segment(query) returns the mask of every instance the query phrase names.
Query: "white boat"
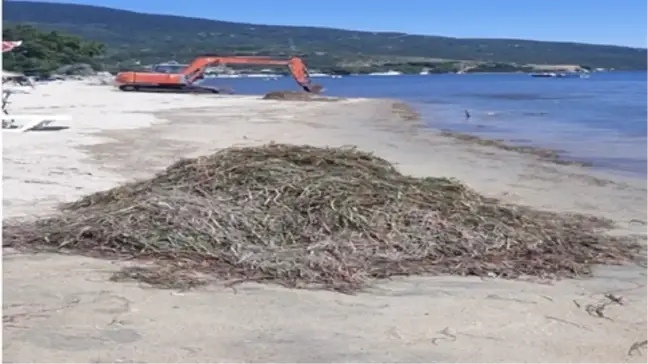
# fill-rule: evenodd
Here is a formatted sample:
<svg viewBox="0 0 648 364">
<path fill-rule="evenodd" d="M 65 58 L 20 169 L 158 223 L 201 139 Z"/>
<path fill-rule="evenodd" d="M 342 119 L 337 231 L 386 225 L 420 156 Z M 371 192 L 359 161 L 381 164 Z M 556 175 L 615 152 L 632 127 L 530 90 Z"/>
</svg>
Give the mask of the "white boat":
<svg viewBox="0 0 648 364">
<path fill-rule="evenodd" d="M 261 74 L 244 74 L 243 77 L 254 78 L 270 78 L 277 79 L 277 78 L 281 77 L 281 75 L 275 74 L 265 74 L 259 73 Z"/>
<path fill-rule="evenodd" d="M 543 73 L 533 73 L 532 72 L 531 77 L 540 78 L 588 78 L 588 75 L 585 75 L 578 72 L 545 72 Z"/>
<path fill-rule="evenodd" d="M 243 76 L 239 74 L 218 74 L 214 76 L 216 77 L 214 78 L 240 78 Z"/>
<path fill-rule="evenodd" d="M 402 73 L 397 71 L 391 70 L 384 72 L 377 72 L 369 73 L 369 76 L 395 76 L 402 75 Z"/>
</svg>

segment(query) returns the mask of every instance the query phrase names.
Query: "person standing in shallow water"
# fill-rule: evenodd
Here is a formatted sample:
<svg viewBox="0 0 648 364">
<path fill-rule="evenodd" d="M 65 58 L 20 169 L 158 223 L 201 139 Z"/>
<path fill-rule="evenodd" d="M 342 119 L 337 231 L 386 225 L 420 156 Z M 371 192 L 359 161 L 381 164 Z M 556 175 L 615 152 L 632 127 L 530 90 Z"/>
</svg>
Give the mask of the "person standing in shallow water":
<svg viewBox="0 0 648 364">
<path fill-rule="evenodd" d="M 465 114 L 465 119 L 467 120 L 471 118 L 471 115 L 468 109 L 466 109 L 464 110 Z"/>
</svg>

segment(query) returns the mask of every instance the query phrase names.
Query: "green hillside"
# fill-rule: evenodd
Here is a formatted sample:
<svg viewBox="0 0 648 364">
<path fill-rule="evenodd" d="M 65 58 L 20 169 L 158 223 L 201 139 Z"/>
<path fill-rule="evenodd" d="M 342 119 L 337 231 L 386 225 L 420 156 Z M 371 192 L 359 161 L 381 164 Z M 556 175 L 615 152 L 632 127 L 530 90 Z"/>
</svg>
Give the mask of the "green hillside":
<svg viewBox="0 0 648 364">
<path fill-rule="evenodd" d="M 183 61 L 203 53 L 236 54 L 250 54 L 284 56 L 298 53 L 307 57 L 312 66 L 331 66 L 358 67 L 382 62 L 386 64 L 408 62 L 417 67 L 438 59 L 453 60 L 467 60 L 523 64 L 574 64 L 617 69 L 646 69 L 647 49 L 612 46 L 521 40 L 487 39 L 464 39 L 434 36 L 411 35 L 399 33 L 376 33 L 324 28 L 258 25 L 173 16 L 145 14 L 94 6 L 16 1 L 4 1 L 4 24 L 30 24 L 40 29 L 60 31 L 103 43 L 107 46 L 106 61 L 116 62 L 136 59 L 145 63 L 171 59 Z"/>
</svg>

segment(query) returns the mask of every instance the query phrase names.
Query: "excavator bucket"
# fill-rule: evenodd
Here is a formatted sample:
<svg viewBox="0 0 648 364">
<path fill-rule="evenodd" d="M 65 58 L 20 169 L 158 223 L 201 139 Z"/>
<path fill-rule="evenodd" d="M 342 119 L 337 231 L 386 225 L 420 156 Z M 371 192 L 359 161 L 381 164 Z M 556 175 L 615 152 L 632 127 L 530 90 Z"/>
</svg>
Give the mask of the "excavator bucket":
<svg viewBox="0 0 648 364">
<path fill-rule="evenodd" d="M 315 84 L 311 84 L 303 86 L 303 89 L 307 92 L 316 94 L 320 94 L 323 89 L 323 86 L 319 84 L 313 83 Z"/>
<path fill-rule="evenodd" d="M 323 86 L 311 82 L 311 79 L 309 75 L 308 70 L 302 59 L 296 57 L 292 57 L 288 62 L 289 69 L 292 76 L 297 83 L 301 86 L 303 90 L 309 93 L 319 94 L 323 90 Z"/>
</svg>

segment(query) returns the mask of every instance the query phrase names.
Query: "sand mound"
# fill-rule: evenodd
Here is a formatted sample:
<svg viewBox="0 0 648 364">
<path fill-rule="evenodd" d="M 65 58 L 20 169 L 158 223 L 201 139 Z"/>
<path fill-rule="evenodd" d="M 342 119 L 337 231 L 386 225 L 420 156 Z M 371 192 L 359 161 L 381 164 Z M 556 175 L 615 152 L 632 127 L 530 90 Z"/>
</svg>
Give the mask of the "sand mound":
<svg viewBox="0 0 648 364">
<path fill-rule="evenodd" d="M 273 91 L 264 95 L 261 99 L 268 100 L 298 101 L 317 101 L 330 102 L 339 101 L 343 99 L 338 98 L 322 96 L 317 94 L 304 92 L 294 91 Z"/>
<path fill-rule="evenodd" d="M 400 174 L 388 161 L 353 149 L 326 149 L 304 146 L 272 144 L 260 147 L 226 149 L 212 155 L 178 162 L 153 178 L 91 195 L 62 207 L 61 215 L 31 223 L 4 223 L 4 245 L 56 248 L 109 257 L 155 257 L 167 262 L 197 262 L 202 269 L 219 278 L 264 279 L 289 286 L 320 285 L 331 289 L 351 290 L 361 287 L 368 279 L 410 274 L 439 273 L 512 277 L 523 275 L 550 277 L 586 275 L 594 263 L 621 263 L 633 260 L 640 246 L 598 233 L 599 228 L 611 227 L 608 221 L 580 215 L 560 215 L 517 206 L 504 206 L 495 200 L 486 198 L 455 181 L 443 178 L 418 179 Z"/>
</svg>

